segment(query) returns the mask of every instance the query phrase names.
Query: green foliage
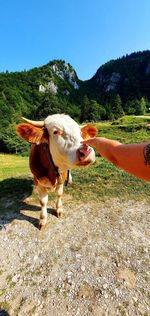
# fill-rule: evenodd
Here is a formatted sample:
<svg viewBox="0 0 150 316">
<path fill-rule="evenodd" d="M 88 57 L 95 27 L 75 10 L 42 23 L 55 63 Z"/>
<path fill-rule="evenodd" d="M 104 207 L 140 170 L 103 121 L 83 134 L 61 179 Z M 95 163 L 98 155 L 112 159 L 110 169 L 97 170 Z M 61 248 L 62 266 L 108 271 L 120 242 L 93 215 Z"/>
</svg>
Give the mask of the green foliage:
<svg viewBox="0 0 150 316">
<path fill-rule="evenodd" d="M 49 63 L 49 64 L 39 68 L 35 68 L 29 71 L 10 73 L 0 73 L 0 127 L 1 125 L 0 134 L 0 151 L 5 152 L 19 152 L 23 153 L 27 152 L 28 146 L 16 134 L 15 129 L 16 123 L 20 122 L 22 116 L 28 117 L 34 119 L 42 119 L 49 115 L 56 113 L 65 113 L 70 115 L 77 120 L 80 121 L 80 109 L 75 98 L 74 88 L 68 80 L 69 72 L 73 72 L 73 68 L 69 65 L 67 66 L 68 72 L 64 73 L 64 79 L 55 74 L 53 67 L 53 65 L 57 66 L 61 74 L 65 66 L 64 61 L 54 61 Z M 48 82 L 52 80 L 58 88 L 58 92 L 56 95 L 48 89 Z M 45 93 L 39 93 L 39 85 L 43 85 L 46 89 Z M 74 71 L 74 76 L 77 83 L 79 81 Z"/>
<path fill-rule="evenodd" d="M 117 95 L 115 95 L 112 101 L 112 105 L 111 109 L 112 107 L 112 112 L 114 116 L 115 120 L 116 119 L 120 117 L 123 116 L 124 112 L 122 106 L 122 102 L 120 97 L 118 93 Z"/>
<path fill-rule="evenodd" d="M 84 92 L 88 97 L 90 99 L 95 99 L 98 103 L 102 104 L 106 109 L 106 118 L 113 118 L 113 112 L 111 98 L 115 96 L 119 95 L 121 99 L 123 111 L 127 114 L 133 114 L 140 115 L 137 113 L 144 113 L 144 107 L 137 103 L 144 98 L 146 104 L 146 108 L 149 109 L 150 95 L 150 52 L 148 49 L 147 51 L 134 53 L 122 57 L 116 60 L 112 60 L 100 67 L 92 78 L 84 83 Z"/>
<path fill-rule="evenodd" d="M 81 121 L 98 121 L 104 118 L 106 114 L 106 112 L 105 108 L 101 105 L 95 100 L 89 100 L 86 94 L 83 99 L 83 101 L 81 111 Z"/>
<path fill-rule="evenodd" d="M 25 154 L 29 154 L 28 153 L 29 146 L 28 143 L 24 142 L 20 137 L 16 135 L 16 124 L 14 123 L 12 123 L 8 125 L 8 127 L 3 135 L 3 140 L 8 149 L 9 147 L 9 152 L 16 153 L 16 154 L 21 153 L 25 155 Z"/>
<path fill-rule="evenodd" d="M 125 198 L 142 199 L 144 198 L 149 199 L 149 183 L 138 179 L 131 176 L 104 159 L 97 153 L 96 162 L 87 168 L 84 168 L 72 170 L 73 183 L 67 187 L 65 187 L 65 191 L 76 199 L 81 199 L 86 202 L 91 200 L 91 197 L 95 202 L 98 198 L 104 200 L 110 197 L 121 196 L 124 200 Z M 24 157 L 0 154 L 0 161 L 1 167 L 0 172 L 1 188 L 0 193 L 1 197 L 0 212 L 4 212 L 6 209 L 6 199 L 8 199 L 15 202 L 11 205 L 13 210 L 18 209 L 18 195 L 20 200 L 24 200 L 24 193 L 31 195 L 32 191 L 32 182 L 30 177 L 30 173 L 28 165 L 28 158 Z M 133 116 L 124 116 L 112 122 L 106 122 L 96 123 L 95 125 L 98 129 L 98 135 L 112 139 L 116 139 L 122 142 L 127 143 L 140 142 L 149 140 L 149 135 L 150 131 L 146 128 L 146 123 L 147 119 Z M 50 194 L 50 198 L 54 199 L 55 195 Z M 18 193 L 16 198 L 16 191 Z M 17 199 L 17 206 L 16 204 L 16 200 Z"/>
<path fill-rule="evenodd" d="M 90 102 L 86 94 L 83 99 L 83 101 L 81 111 L 81 121 L 85 121 L 89 119 Z"/>
<path fill-rule="evenodd" d="M 146 101 L 144 97 L 143 96 L 140 100 L 136 99 L 129 101 L 128 100 L 125 106 L 125 110 L 127 114 L 143 115 L 145 114 L 147 109 L 147 105 Z"/>
<path fill-rule="evenodd" d="M 150 110 L 150 75 L 148 66 L 150 61 L 150 51 L 132 54 L 116 60 L 113 60 L 99 68 L 94 77 L 90 80 L 84 82 L 79 80 L 74 70 L 71 65 L 67 64 L 62 60 L 57 60 L 51 61 L 46 65 L 26 71 L 11 73 L 0 73 L 0 152 L 16 152 L 25 153 L 29 147 L 24 142 L 19 139 L 15 132 L 15 127 L 17 123 L 21 121 L 22 116 L 28 117 L 35 120 L 39 119 L 43 119 L 47 116 L 56 113 L 64 113 L 68 114 L 77 121 L 91 121 L 112 120 L 120 118 L 125 114 L 143 115 Z M 57 88 L 57 94 L 48 89 L 48 82 L 52 82 Z M 71 82 L 72 78 L 80 86 L 79 90 L 74 88 Z M 40 84 L 45 88 L 45 93 L 38 92 Z"/>
<path fill-rule="evenodd" d="M 136 143 L 144 141 L 149 141 L 150 137 L 150 132 L 148 128 L 146 127 L 147 119 L 146 117 L 125 116 L 122 117 L 112 122 L 110 121 L 103 123 L 103 122 L 95 124 L 99 131 L 98 136 L 105 137 L 106 137 L 110 139 L 115 139 L 123 143 L 131 143 L 135 142 Z"/>
</svg>

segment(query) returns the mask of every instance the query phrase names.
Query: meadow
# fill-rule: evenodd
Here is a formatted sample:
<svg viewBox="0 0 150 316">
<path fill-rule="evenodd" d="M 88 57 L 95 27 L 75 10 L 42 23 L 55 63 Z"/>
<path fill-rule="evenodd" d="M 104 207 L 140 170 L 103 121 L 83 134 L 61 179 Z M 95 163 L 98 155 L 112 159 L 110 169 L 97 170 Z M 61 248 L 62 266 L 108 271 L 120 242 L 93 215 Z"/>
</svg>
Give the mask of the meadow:
<svg viewBox="0 0 150 316">
<path fill-rule="evenodd" d="M 118 197 L 122 199 L 132 199 L 139 200 L 143 198 L 149 199 L 150 184 L 141 180 L 136 179 L 123 171 L 117 168 L 110 163 L 106 161 L 96 153 L 96 162 L 88 168 L 74 170 L 72 171 L 73 183 L 65 187 L 64 191 L 75 200 L 82 200 L 83 202 L 100 200 L 104 201 L 109 198 L 114 197 L 112 198 Z M 1 212 L 4 212 L 6 203 L 7 205 L 8 201 L 12 201 L 12 209 L 16 210 L 15 201 L 23 199 L 25 196 L 32 195 L 33 186 L 32 177 L 28 165 L 28 157 L 24 157 L 17 155 L 0 154 L 0 166 L 1 164 L 0 173 L 0 208 Z M 100 122 L 95 124 L 98 129 L 98 135 L 118 140 L 125 143 L 149 141 L 150 137 L 150 131 L 146 128 L 147 118 L 133 117 L 128 117 L 126 116 L 114 122 Z M 55 196 L 55 193 L 50 194 L 50 199 L 53 200 Z"/>
</svg>

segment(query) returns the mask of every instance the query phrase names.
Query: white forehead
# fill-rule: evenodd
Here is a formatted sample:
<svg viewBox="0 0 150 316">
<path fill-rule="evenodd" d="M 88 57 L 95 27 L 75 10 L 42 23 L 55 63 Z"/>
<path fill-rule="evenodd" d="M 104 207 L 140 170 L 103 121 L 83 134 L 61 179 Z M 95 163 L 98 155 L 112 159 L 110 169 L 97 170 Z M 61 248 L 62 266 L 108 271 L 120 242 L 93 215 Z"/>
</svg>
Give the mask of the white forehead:
<svg viewBox="0 0 150 316">
<path fill-rule="evenodd" d="M 45 120 L 45 124 L 48 129 L 60 128 L 62 130 L 66 133 L 71 135 L 80 133 L 80 128 L 78 124 L 69 116 L 64 114 L 55 114 L 48 116 Z"/>
</svg>

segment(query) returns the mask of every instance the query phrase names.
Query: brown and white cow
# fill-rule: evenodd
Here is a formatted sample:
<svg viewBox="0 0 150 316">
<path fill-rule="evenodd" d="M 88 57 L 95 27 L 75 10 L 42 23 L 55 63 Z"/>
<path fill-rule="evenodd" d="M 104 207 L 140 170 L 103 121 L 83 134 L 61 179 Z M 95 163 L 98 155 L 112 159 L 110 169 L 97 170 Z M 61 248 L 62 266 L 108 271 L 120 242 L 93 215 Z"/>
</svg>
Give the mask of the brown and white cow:
<svg viewBox="0 0 150 316">
<path fill-rule="evenodd" d="M 45 227 L 47 220 L 47 211 L 48 195 L 47 190 L 51 191 L 56 190 L 57 199 L 56 208 L 57 216 L 61 216 L 63 212 L 61 199 L 63 192 L 63 185 L 68 176 L 68 170 L 79 167 L 83 167 L 87 166 L 95 161 L 95 154 L 93 148 L 81 144 L 81 140 L 96 136 L 97 130 L 94 126 L 88 125 L 81 127 L 70 117 L 68 115 L 60 114 L 49 115 L 44 121 L 33 121 L 22 118 L 28 123 L 22 123 L 17 125 L 17 133 L 23 138 L 31 144 L 29 164 L 32 173 L 34 177 L 34 182 L 38 189 L 41 207 L 40 222 L 39 224 L 40 228 Z"/>
</svg>

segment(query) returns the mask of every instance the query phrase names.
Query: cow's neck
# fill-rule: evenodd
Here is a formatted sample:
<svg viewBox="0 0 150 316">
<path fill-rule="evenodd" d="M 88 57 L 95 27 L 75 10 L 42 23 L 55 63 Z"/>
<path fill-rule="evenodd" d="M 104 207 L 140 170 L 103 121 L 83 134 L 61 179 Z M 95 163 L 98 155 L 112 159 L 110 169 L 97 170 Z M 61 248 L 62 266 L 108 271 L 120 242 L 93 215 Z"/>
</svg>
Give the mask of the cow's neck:
<svg viewBox="0 0 150 316">
<path fill-rule="evenodd" d="M 49 163 L 49 167 L 55 175 L 56 179 L 57 179 L 57 183 L 60 183 L 61 184 L 65 182 L 65 185 L 67 185 L 69 181 L 69 170 L 60 170 L 59 167 L 57 167 L 54 163 L 50 150 L 47 144 L 44 144 L 45 150 L 46 150 L 47 158 Z"/>
<path fill-rule="evenodd" d="M 59 168 L 55 165 L 51 154 L 49 148 L 47 144 L 44 144 L 45 149 L 47 154 L 47 158 L 49 163 L 49 167 L 54 173 L 56 177 L 57 178 L 59 178 L 60 177 Z"/>
</svg>

